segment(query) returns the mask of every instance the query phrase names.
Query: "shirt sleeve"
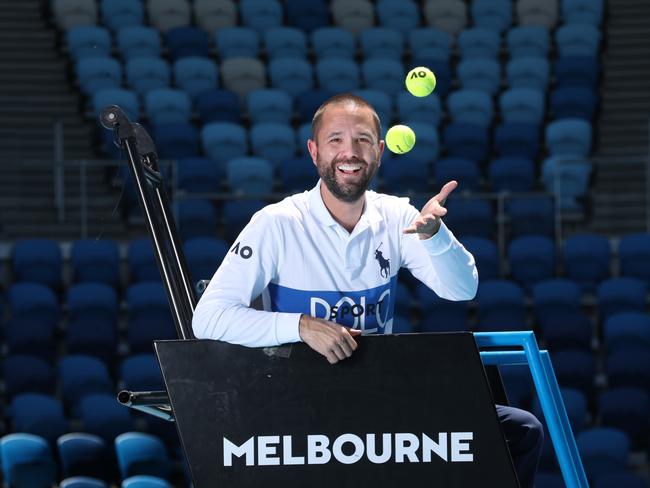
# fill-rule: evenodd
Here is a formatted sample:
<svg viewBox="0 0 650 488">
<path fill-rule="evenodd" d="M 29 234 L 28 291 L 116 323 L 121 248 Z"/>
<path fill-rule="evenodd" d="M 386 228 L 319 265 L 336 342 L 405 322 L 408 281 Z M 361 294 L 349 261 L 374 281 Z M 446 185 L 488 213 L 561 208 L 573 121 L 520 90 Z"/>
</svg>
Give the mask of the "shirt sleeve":
<svg viewBox="0 0 650 488">
<path fill-rule="evenodd" d="M 251 308 L 251 302 L 258 297 L 276 275 L 280 264 L 282 244 L 282 235 L 279 231 L 279 226 L 272 215 L 261 209 L 251 220 L 238 237 L 211 280 L 198 303 L 193 316 L 192 325 L 194 335 L 200 339 L 214 339 L 251 347 L 265 347 L 300 341 L 299 328 L 300 314 L 262 311 Z"/>
<path fill-rule="evenodd" d="M 457 301 L 474 299 L 478 285 L 478 273 L 474 258 L 456 238 L 443 221 L 437 233 L 428 239 L 421 240 L 417 234 L 404 234 L 402 238 L 402 265 L 408 268 L 414 276 L 425 284 L 441 298 Z M 410 226 L 420 213 L 413 205 L 408 205 L 402 227 Z"/>
</svg>

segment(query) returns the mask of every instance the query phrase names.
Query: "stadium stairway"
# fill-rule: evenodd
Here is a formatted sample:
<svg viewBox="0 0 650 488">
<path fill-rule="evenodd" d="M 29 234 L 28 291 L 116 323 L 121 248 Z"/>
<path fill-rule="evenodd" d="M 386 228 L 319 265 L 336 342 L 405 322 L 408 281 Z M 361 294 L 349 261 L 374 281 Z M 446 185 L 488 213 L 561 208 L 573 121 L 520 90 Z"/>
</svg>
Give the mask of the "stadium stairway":
<svg viewBox="0 0 650 488">
<path fill-rule="evenodd" d="M 66 209 L 64 222 L 59 220 L 54 204 L 54 188 L 52 163 L 54 152 L 54 122 L 58 117 L 63 127 L 63 157 L 67 159 L 94 158 L 92 134 L 93 130 L 82 118 L 79 95 L 74 93 L 67 79 L 67 62 L 56 50 L 57 33 L 54 27 L 47 24 L 42 11 L 43 2 L 36 0 L 0 0 L 0 215 L 3 235 L 8 239 L 30 236 L 70 239 L 79 237 L 79 170 L 66 170 Z M 90 229 L 89 233 L 100 232 L 108 236 L 124 235 L 123 225 L 117 217 L 111 218 L 110 213 L 118 196 L 111 194 L 105 180 L 103 167 L 88 171 L 89 221 L 99 223 Z"/>
<path fill-rule="evenodd" d="M 607 4 L 606 35 L 607 42 L 603 59 L 604 75 L 602 86 L 600 116 L 597 130 L 596 149 L 593 159 L 597 167 L 596 177 L 592 191 L 593 210 L 588 230 L 599 234 L 615 236 L 630 232 L 647 231 L 646 170 L 648 163 L 650 120 L 650 85 L 647 80 L 650 76 L 650 31 L 646 25 L 650 14 L 650 4 L 645 0 L 609 0 Z"/>
</svg>

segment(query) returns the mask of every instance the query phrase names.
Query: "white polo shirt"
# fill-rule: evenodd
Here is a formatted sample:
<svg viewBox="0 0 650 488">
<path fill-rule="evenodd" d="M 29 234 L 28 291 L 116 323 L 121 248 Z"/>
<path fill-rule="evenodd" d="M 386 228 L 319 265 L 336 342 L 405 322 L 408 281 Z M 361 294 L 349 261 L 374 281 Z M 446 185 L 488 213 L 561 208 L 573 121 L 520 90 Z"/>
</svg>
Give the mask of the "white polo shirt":
<svg viewBox="0 0 650 488">
<path fill-rule="evenodd" d="M 430 239 L 422 240 L 415 234 L 403 234 L 403 229 L 411 225 L 420 211 L 408 203 L 408 199 L 367 191 L 363 214 L 351 234 L 335 221 L 325 206 L 320 195 L 320 180 L 314 189 L 286 198 L 257 212 L 238 237 L 202 296 L 195 310 L 192 326 L 196 338 L 209 338 L 249 346 L 271 346 L 300 341 L 298 325 L 301 313 L 322 318 L 369 333 L 392 333 L 395 291 L 398 269 L 405 267 L 443 299 L 468 300 L 474 297 L 478 282 L 478 276 L 473 256 L 464 248 L 443 223 L 437 233 Z M 261 294 L 265 310 L 253 310 L 249 304 Z"/>
</svg>

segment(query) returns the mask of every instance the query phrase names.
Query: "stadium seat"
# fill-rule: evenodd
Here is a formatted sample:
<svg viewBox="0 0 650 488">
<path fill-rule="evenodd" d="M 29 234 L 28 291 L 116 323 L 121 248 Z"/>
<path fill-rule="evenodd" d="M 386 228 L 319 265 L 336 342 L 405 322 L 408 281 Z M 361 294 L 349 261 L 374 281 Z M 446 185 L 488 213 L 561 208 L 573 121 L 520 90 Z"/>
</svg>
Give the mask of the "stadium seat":
<svg viewBox="0 0 650 488">
<path fill-rule="evenodd" d="M 216 63 L 208 58 L 196 57 L 192 56 L 179 59 L 174 62 L 173 67 L 174 79 L 177 86 L 186 92 L 194 101 L 201 93 L 218 87 L 218 71 Z"/>
<path fill-rule="evenodd" d="M 411 127 L 417 135 L 417 143 L 414 147 L 408 154 L 408 159 L 412 161 L 417 161 L 429 164 L 436 160 L 440 151 L 440 143 L 437 130 L 433 124 L 415 121 L 406 120 L 404 123 Z"/>
<path fill-rule="evenodd" d="M 559 57 L 562 58 L 574 56 L 597 57 L 598 55 L 601 35 L 600 31 L 596 26 L 585 24 L 565 24 L 557 29 L 555 33 L 555 41 Z"/>
<path fill-rule="evenodd" d="M 270 194 L 273 190 L 273 166 L 270 161 L 261 157 L 241 157 L 232 159 L 227 163 L 226 170 L 226 175 L 228 186 L 232 192 L 252 195 L 261 194 Z"/>
<path fill-rule="evenodd" d="M 109 105 L 118 105 L 127 115 L 132 121 L 136 121 L 140 119 L 141 108 L 136 91 L 119 88 L 107 88 L 96 91 L 92 96 L 92 102 L 94 114 L 99 115 L 103 109 Z"/>
<path fill-rule="evenodd" d="M 221 65 L 221 74 L 224 88 L 232 91 L 238 94 L 242 98 L 251 91 L 266 87 L 266 73 L 265 64 L 258 59 L 252 58 L 239 57 L 224 60 Z"/>
<path fill-rule="evenodd" d="M 356 39 L 352 33 L 340 27 L 331 27 L 329 26 L 316 29 L 311 33 L 311 45 L 317 60 L 332 58 L 338 59 L 345 58 L 353 60 L 356 48 Z"/>
<path fill-rule="evenodd" d="M 138 57 L 133 58 L 126 62 L 125 72 L 127 85 L 141 96 L 145 95 L 152 90 L 169 88 L 171 81 L 171 69 L 167 61 L 157 57 L 153 58 Z"/>
<path fill-rule="evenodd" d="M 305 59 L 307 56 L 307 37 L 304 31 L 294 27 L 281 26 L 270 28 L 263 33 L 263 37 L 265 52 L 268 60 L 287 58 L 294 59 Z"/>
<path fill-rule="evenodd" d="M 187 240 L 184 245 L 188 268 L 193 279 L 193 282 L 203 279 L 210 279 L 214 274 L 229 250 L 229 246 L 224 240 L 215 238 L 197 238 Z"/>
<path fill-rule="evenodd" d="M 77 64 L 77 74 L 80 87 L 84 94 L 91 95 L 99 90 L 107 88 L 117 88 L 121 85 L 122 73 L 122 69 L 120 63 L 115 59 L 108 57 L 87 57 L 79 60 Z"/>
<path fill-rule="evenodd" d="M 434 125 L 438 127 L 441 121 L 442 115 L 442 109 L 440 99 L 435 93 L 425 97 L 415 97 L 406 91 L 402 91 L 397 94 L 396 100 L 398 119 L 403 121 L 404 120 L 416 121 Z M 380 117 L 381 120 L 386 122 L 390 121 L 390 117 L 386 120 Z M 375 104 L 371 102 L 376 109 Z"/>
<path fill-rule="evenodd" d="M 105 57 L 110 55 L 111 47 L 111 40 L 109 31 L 105 28 L 92 25 L 85 25 L 72 28 L 66 32 L 66 40 L 69 53 L 74 62 L 84 57 Z"/>
<path fill-rule="evenodd" d="M 549 279 L 554 276 L 556 267 L 555 260 L 555 247 L 554 243 L 550 238 L 542 236 L 522 236 L 511 241 L 508 247 L 508 260 L 511 277 L 522 286 L 529 289 L 535 284 L 543 280 Z"/>
<path fill-rule="evenodd" d="M 68 423 L 64 415 L 62 404 L 52 396 L 38 393 L 23 393 L 14 397 L 10 405 L 11 411 L 10 415 L 14 431 L 27 433 L 37 435 L 48 441 L 50 445 L 54 445 L 57 438 L 68 430 Z"/>
<path fill-rule="evenodd" d="M 561 119 L 549 123 L 546 127 L 545 137 L 548 148 L 551 155 L 575 155 L 585 157 L 589 154 L 591 148 L 592 138 L 592 129 L 590 123 L 582 119 Z"/>
<path fill-rule="evenodd" d="M 296 156 L 296 138 L 295 133 L 291 126 L 285 124 L 268 122 L 255 124 L 250 128 L 250 137 L 252 153 L 254 156 L 268 160 L 276 168 L 282 161 Z"/>
<path fill-rule="evenodd" d="M 630 446 L 629 438 L 621 431 L 617 429 L 600 427 L 597 427 L 585 430 L 577 435 L 576 442 L 582 461 L 585 471 L 589 479 L 594 480 L 601 475 L 618 471 L 624 471 L 627 465 Z"/>
<path fill-rule="evenodd" d="M 234 157 L 245 156 L 248 151 L 248 144 L 246 132 L 244 128 L 238 124 L 227 122 L 211 122 L 203 126 L 201 130 L 201 137 L 204 154 L 222 167 L 225 167 L 226 162 Z"/>
<path fill-rule="evenodd" d="M 270 61 L 268 68 L 270 83 L 273 88 L 285 91 L 293 97 L 295 97 L 313 88 L 314 86 L 314 77 L 312 64 L 306 60 L 302 59 L 281 58 Z"/>
<path fill-rule="evenodd" d="M 590 57 L 582 57 L 572 56 L 557 59 L 553 66 L 557 87 L 578 86 L 585 86 L 595 88 L 598 82 L 600 69 L 600 66 L 596 58 Z"/>
<path fill-rule="evenodd" d="M 621 387 L 619 388 L 610 388 L 600 393 L 598 400 L 598 414 L 602 421 L 603 426 L 619 429 L 625 432 L 635 446 L 643 446 L 647 441 L 647 437 L 650 432 L 650 395 L 645 389 L 631 387 Z"/>
<path fill-rule="evenodd" d="M 114 392 L 110 394 L 98 393 L 84 396 L 80 403 L 81 420 L 85 432 L 98 436 L 107 444 L 112 444 L 115 438 L 121 433 L 133 430 L 133 421 L 129 409 L 121 405 L 116 401 Z"/>
<path fill-rule="evenodd" d="M 152 27 L 137 25 L 122 28 L 117 32 L 116 37 L 117 47 L 121 57 L 127 61 L 136 58 L 144 57 L 147 58 L 159 58 L 161 55 L 161 44 L 160 35 L 157 30 Z M 135 0 L 135 3 L 140 4 L 139 0 Z"/>
<path fill-rule="evenodd" d="M 529 88 L 511 88 L 501 93 L 499 100 L 499 106 L 502 118 L 505 122 L 512 123 L 521 123 L 541 125 L 544 118 L 545 104 L 544 93 L 538 90 Z"/>
<path fill-rule="evenodd" d="M 152 353 L 143 353 L 129 356 L 125 358 L 120 367 L 120 379 L 126 389 L 133 391 L 157 391 L 165 389 L 162 374 L 155 355 Z"/>
<path fill-rule="evenodd" d="M 494 232 L 495 224 L 492 209 L 488 201 L 480 198 L 460 198 L 450 198 L 447 204 L 449 212 L 446 218 L 446 223 L 455 235 L 460 236 L 474 236 L 490 238 Z"/>
<path fill-rule="evenodd" d="M 129 311 L 127 329 L 127 339 L 131 353 L 148 352 L 152 350 L 152 341 L 160 339 L 172 339 L 176 336 L 168 301 L 163 285 L 159 282 L 141 282 L 130 286 L 126 293 L 126 300 Z"/>
<path fill-rule="evenodd" d="M 609 278 L 600 283 L 597 290 L 597 301 L 601 318 L 606 318 L 616 313 L 632 311 L 644 312 L 646 307 L 646 298 L 648 287 L 645 282 L 634 278 L 622 278 Z"/>
<path fill-rule="evenodd" d="M 451 120 L 456 123 L 465 124 L 472 124 L 477 126 L 486 127 L 490 126 L 494 115 L 494 111 L 492 101 L 490 95 L 486 92 L 474 89 L 462 89 L 450 93 L 447 99 L 447 107 Z"/>
<path fill-rule="evenodd" d="M 547 58 L 550 47 L 550 39 L 549 30 L 545 27 L 541 25 L 523 25 L 510 29 L 506 35 L 506 39 L 509 57 L 512 59 L 523 57 L 534 57 Z"/>
<path fill-rule="evenodd" d="M 230 90 L 218 89 L 214 89 L 201 93 L 196 100 L 196 109 L 203 124 L 218 121 L 225 122 L 240 123 L 240 101 L 238 95 Z"/>
<path fill-rule="evenodd" d="M 222 30 L 237 25 L 237 8 L 236 3 L 232 0 L 194 0 L 193 5 L 194 17 L 199 27 L 208 32 L 213 32 Z"/>
<path fill-rule="evenodd" d="M 356 62 L 349 59 L 328 57 L 320 60 L 316 63 L 316 75 L 320 88 L 335 92 L 343 92 L 352 91 L 360 87 L 360 69 Z"/>
<path fill-rule="evenodd" d="M 216 233 L 217 227 L 217 216 L 216 211 L 213 205 L 209 200 L 199 199 L 187 199 L 178 203 L 178 227 L 180 235 L 183 240 L 196 237 L 211 237 Z"/>
<path fill-rule="evenodd" d="M 385 27 L 399 31 L 405 37 L 411 32 L 417 28 L 420 22 L 418 5 L 413 0 L 379 0 L 376 5 L 376 12 L 379 24 Z"/>
<path fill-rule="evenodd" d="M 368 0 L 333 0 L 330 5 L 334 25 L 350 31 L 352 34 L 357 35 L 364 30 L 373 26 L 375 22 L 374 15 L 374 5 Z"/>
<path fill-rule="evenodd" d="M 24 239 L 16 242 L 13 247 L 12 256 L 12 265 L 14 282 L 27 282 L 40 283 L 55 289 L 59 288 L 62 283 L 62 258 L 58 243 L 52 240 L 46 239 Z"/>
<path fill-rule="evenodd" d="M 604 2 L 601 0 L 563 0 L 561 3 L 561 11 L 563 20 L 567 24 L 585 24 L 595 26 L 599 26 L 602 22 L 604 7 Z"/>
<path fill-rule="evenodd" d="M 450 332 L 465 331 L 469 330 L 469 309 L 468 302 L 464 301 L 452 301 L 441 299 L 431 290 L 422 283 L 418 282 L 415 289 L 415 295 L 419 306 L 422 319 L 422 330 L 425 332 Z"/>
<path fill-rule="evenodd" d="M 125 479 L 122 483 L 121 488 L 173 488 L 166 480 L 156 477 L 143 475 L 135 476 Z"/>
<path fill-rule="evenodd" d="M 71 409 L 74 415 L 78 415 L 79 403 L 84 396 L 95 393 L 103 393 L 110 394 L 114 392 L 114 386 L 107 367 L 102 361 L 95 357 L 83 355 L 67 355 L 59 359 L 57 367 L 61 390 L 64 400 Z"/>
<path fill-rule="evenodd" d="M 513 282 L 505 280 L 485 280 L 479 286 L 476 297 L 478 308 L 478 318 L 477 329 L 482 331 L 489 330 L 493 331 L 512 330 L 522 330 L 526 324 L 525 315 L 524 292 L 518 285 Z"/>
<path fill-rule="evenodd" d="M 510 88 L 532 88 L 541 92 L 545 92 L 549 83 L 550 71 L 549 61 L 545 58 L 529 57 L 522 57 L 510 60 L 506 65 L 506 73 L 507 83 Z"/>
<path fill-rule="evenodd" d="M 392 114 L 393 112 L 393 97 L 383 91 L 375 89 L 364 89 L 360 90 L 355 90 L 354 94 L 362 98 L 371 104 L 377 113 L 383 127 L 389 126 L 393 118 Z M 432 99 L 436 97 L 425 97 L 428 99 Z M 416 98 L 409 94 L 410 98 Z M 411 120 L 417 120 L 412 118 L 411 118 Z M 401 92 L 398 97 L 401 95 Z"/>
<path fill-rule="evenodd" d="M 66 334 L 65 341 L 67 354 L 81 354 L 93 356 L 98 358 L 111 367 L 114 362 L 116 357 L 117 331 L 117 325 L 115 321 L 90 317 L 82 317 L 78 319 L 69 321 L 66 328 Z"/>
<path fill-rule="evenodd" d="M 313 188 L 318 178 L 317 171 L 310 156 L 306 156 L 286 160 L 279 166 L 279 174 L 282 190 L 289 193 L 303 192 L 306 189 Z"/>
<path fill-rule="evenodd" d="M 260 48 L 260 35 L 252 28 L 236 26 L 216 30 L 214 37 L 218 53 L 221 60 L 243 57 L 248 58 L 253 58 L 257 56 Z"/>
<path fill-rule="evenodd" d="M 11 285 L 8 291 L 8 302 L 12 319 L 29 320 L 37 322 L 46 325 L 52 329 L 57 325 L 60 318 L 60 308 L 56 297 L 53 291 L 44 285 L 37 283 L 26 282 L 24 283 L 15 283 Z M 7 330 L 7 340 L 9 340 L 9 330 Z"/>
<path fill-rule="evenodd" d="M 314 90 L 309 90 L 296 97 L 295 104 L 297 110 L 300 123 L 311 123 L 313 115 L 320 105 L 335 94 L 332 90 L 316 89 Z"/>
<path fill-rule="evenodd" d="M 261 200 L 250 200 L 230 200 L 225 202 L 223 208 L 224 227 L 226 232 L 226 240 L 232 243 L 237 236 L 249 221 L 253 214 L 265 206 L 265 202 Z"/>
<path fill-rule="evenodd" d="M 97 18 L 98 14 L 96 0 L 53 0 L 51 4 L 56 24 L 63 30 L 68 30 L 75 27 L 85 25 L 93 25 L 97 23 Z"/>
<path fill-rule="evenodd" d="M 191 10 L 189 0 L 147 0 L 147 11 L 149 20 L 154 27 L 160 31 L 165 32 L 177 27 L 189 26 L 191 23 Z"/>
<path fill-rule="evenodd" d="M 11 433 L 3 436 L 0 440 L 0 456 L 2 460 L 2 472 L 4 483 L 14 488 L 26 488 L 52 486 L 56 481 L 57 467 L 51 449 L 46 440 L 36 435 L 25 433 Z"/>
<path fill-rule="evenodd" d="M 400 60 L 390 59 L 373 58 L 362 61 L 361 70 L 364 86 L 368 89 L 383 91 L 393 98 L 404 89 L 404 75 L 403 77 L 404 68 Z"/>
<path fill-rule="evenodd" d="M 529 368 L 525 365 L 500 365 L 499 369 L 510 405 L 522 408 L 528 408 L 533 394 L 533 383 Z M 560 488 L 564 488 L 563 483 Z"/>
<path fill-rule="evenodd" d="M 552 114 L 554 119 L 573 118 L 581 118 L 590 121 L 594 118 L 598 103 L 598 98 L 594 90 L 591 87 L 571 86 L 559 87 L 552 92 L 550 98 L 550 105 Z"/>
<path fill-rule="evenodd" d="M 372 27 L 362 31 L 359 35 L 359 43 L 362 55 L 365 60 L 375 58 L 401 60 L 403 55 L 404 45 L 404 41 L 400 32 L 386 27 Z"/>
<path fill-rule="evenodd" d="M 209 37 L 207 32 L 200 28 L 187 26 L 181 26 L 168 30 L 165 34 L 165 40 L 169 55 L 172 61 L 185 57 L 209 57 Z"/>
<path fill-rule="evenodd" d="M 619 348 L 607 356 L 605 364 L 605 373 L 607 377 L 609 387 L 636 387 L 641 388 L 647 391 L 650 389 L 650 357 L 646 348 Z"/>
<path fill-rule="evenodd" d="M 559 205 L 562 211 L 566 212 L 571 211 L 583 212 L 584 208 L 584 204 L 578 199 L 586 197 L 589 187 L 589 181 L 592 171 L 592 167 L 589 161 L 579 158 L 558 156 L 548 158 L 542 162 L 542 180 L 547 191 L 555 193 L 559 196 Z"/>
<path fill-rule="evenodd" d="M 587 427 L 588 414 L 587 399 L 583 392 L 577 389 L 571 388 L 561 388 L 560 392 L 567 414 L 572 432 L 576 435 Z M 532 413 L 539 418 L 543 418 L 543 413 L 540 406 L 539 398 L 535 395 L 533 400 Z M 536 476 L 536 487 L 539 483 Z"/>
<path fill-rule="evenodd" d="M 241 0 L 239 3 L 239 10 L 242 25 L 249 27 L 261 34 L 271 28 L 278 27 L 283 24 L 283 11 L 282 4 L 277 0 Z"/>
<path fill-rule="evenodd" d="M 448 63 L 451 54 L 452 38 L 448 32 L 432 27 L 427 28 L 418 28 L 410 30 L 408 34 L 408 43 L 411 53 L 417 53 L 418 57 L 425 58 L 438 59 Z"/>
<path fill-rule="evenodd" d="M 534 312 L 537 319 L 541 321 L 550 316 L 561 315 L 569 316 L 577 311 L 580 311 L 581 303 L 581 290 L 578 284 L 571 280 L 564 278 L 553 278 L 536 283 L 532 288 L 532 299 Z"/>
<path fill-rule="evenodd" d="M 473 256 L 476 263 L 477 269 L 480 269 L 480 280 L 492 280 L 500 278 L 500 266 L 498 250 L 495 242 L 490 239 L 482 237 L 467 236 L 463 238 L 463 245 Z"/>
<path fill-rule="evenodd" d="M 144 97 L 145 111 L 150 123 L 154 126 L 173 123 L 188 123 L 190 119 L 192 111 L 192 102 L 189 95 L 183 90 L 168 88 L 155 88 L 147 92 Z"/>
<path fill-rule="evenodd" d="M 87 282 L 73 285 L 67 289 L 66 300 L 68 308 L 68 319 L 74 321 L 84 317 L 89 318 L 103 319 L 113 321 L 117 320 L 118 310 L 118 298 L 115 289 L 107 284 L 94 282 Z"/>
<path fill-rule="evenodd" d="M 386 191 L 392 193 L 402 194 L 414 192 L 419 193 L 429 191 L 430 165 L 430 161 L 426 160 L 424 161 L 412 158 L 411 154 L 399 155 L 388 155 L 384 154 L 379 172 L 383 181 L 383 185 Z"/>
<path fill-rule="evenodd" d="M 489 146 L 488 130 L 487 126 L 464 123 L 451 123 L 444 128 L 443 135 L 443 140 L 448 152 L 448 156 L 465 158 L 480 162 L 485 160 L 488 156 Z"/>
<path fill-rule="evenodd" d="M 131 240 L 128 247 L 127 256 L 129 268 L 130 282 L 135 283 L 143 281 L 152 281 L 161 280 L 160 276 L 151 242 L 152 241 L 148 238 L 140 238 Z"/>
<path fill-rule="evenodd" d="M 507 204 L 507 214 L 510 224 L 510 233 L 513 238 L 518 236 L 527 235 L 538 235 L 553 236 L 555 231 L 555 211 L 553 199 L 546 196 L 538 197 L 512 197 Z"/>
<path fill-rule="evenodd" d="M 115 437 L 115 449 L 121 478 L 125 479 L 132 476 L 143 475 L 155 476 L 161 478 L 165 478 L 169 477 L 171 470 L 171 463 L 166 450 L 165 446 L 162 441 L 153 435 L 137 432 L 126 432 Z"/>
<path fill-rule="evenodd" d="M 491 29 L 498 32 L 502 32 L 509 28 L 512 22 L 512 2 L 509 0 L 500 0 L 496 1 L 490 0 L 475 0 L 471 5 L 471 14 L 476 27 Z"/>
<path fill-rule="evenodd" d="M 156 142 L 159 157 L 162 159 L 174 159 L 198 156 L 200 151 L 200 135 L 197 129 L 189 123 L 170 123 L 157 125 L 154 130 L 154 138 Z"/>
<path fill-rule="evenodd" d="M 100 9 L 102 16 L 103 24 L 107 26 L 112 32 L 118 32 L 124 28 L 143 25 L 144 19 L 144 8 L 142 2 L 138 0 L 100 0 Z"/>
<path fill-rule="evenodd" d="M 182 158 L 178 160 L 176 173 L 177 177 L 177 188 L 188 193 L 215 193 L 220 191 L 224 174 L 221 168 L 213 161 L 207 158 L 193 157 L 188 158 Z"/>
<path fill-rule="evenodd" d="M 461 59 L 463 60 L 472 59 L 487 59 L 496 60 L 498 56 L 500 45 L 500 37 L 498 32 L 488 29 L 476 27 L 472 27 L 463 30 L 459 33 L 457 41 Z"/>
<path fill-rule="evenodd" d="M 611 253 L 609 241 L 606 237 L 594 234 L 576 234 L 565 239 L 563 246 L 563 269 L 566 276 L 571 279 L 579 283 L 582 289 L 586 291 L 594 291 L 597 285 L 610 275 L 610 267 Z"/>
<path fill-rule="evenodd" d="M 75 477 L 67 478 L 61 481 L 58 488 L 109 488 L 105 481 L 96 478 L 90 477 L 81 476 L 79 477 Z"/>
<path fill-rule="evenodd" d="M 646 348 L 650 353 L 650 315 L 644 313 L 639 311 L 631 311 L 611 314 L 603 323 L 603 330 L 604 344 L 608 351 L 612 351 L 623 348 Z"/>
<path fill-rule="evenodd" d="M 499 89 L 501 78 L 500 70 L 501 70 L 500 64 L 495 60 L 491 59 L 472 58 L 461 61 L 458 65 L 457 70 L 458 76 L 462 89 L 466 89 L 483 91 L 493 96 Z"/>
<path fill-rule="evenodd" d="M 618 249 L 618 253 L 621 275 L 635 278 L 643 280 L 650 286 L 650 234 L 625 234 L 620 238 Z"/>
<path fill-rule="evenodd" d="M 494 132 L 494 148 L 497 154 L 502 157 L 517 157 L 532 160 L 536 160 L 540 149 L 541 139 L 539 128 L 537 125 L 517 122 L 511 123 L 504 123 L 497 126 Z"/>
<path fill-rule="evenodd" d="M 456 180 L 460 188 L 464 191 L 475 192 L 479 190 L 480 182 L 480 170 L 476 162 L 468 159 L 451 157 L 437 160 L 434 164 L 433 176 L 437 185 L 442 186 L 447 182 L 452 180 Z"/>
<path fill-rule="evenodd" d="M 47 361 L 42 358 L 28 355 L 17 354 L 5 357 L 3 364 L 4 395 L 7 400 L 10 400 L 17 395 L 25 393 L 41 393 L 51 395 L 55 393 L 55 376 L 53 368 Z"/>
<path fill-rule="evenodd" d="M 525 26 L 531 25 L 542 26 L 548 29 L 554 28 L 558 22 L 558 1 L 553 1 L 540 3 L 536 0 L 517 0 L 515 7 L 519 24 Z"/>
<path fill-rule="evenodd" d="M 595 390 L 594 382 L 596 371 L 596 361 L 594 355 L 591 351 L 582 349 L 566 349 L 555 351 L 551 356 L 551 360 L 558 382 L 561 387 L 569 387 L 577 389 L 584 393 L 590 399 Z"/>
<path fill-rule="evenodd" d="M 285 3 L 285 8 L 288 24 L 299 28 L 308 33 L 310 33 L 329 24 L 329 11 L 327 3 L 322 0 L 309 2 L 305 2 L 301 0 L 287 0 Z"/>
<path fill-rule="evenodd" d="M 532 160 L 523 158 L 513 157 L 502 157 L 493 160 L 489 163 L 488 170 L 488 175 L 491 187 L 496 192 L 508 191 L 513 192 L 531 192 L 534 186 L 535 176 L 535 166 Z"/>
<path fill-rule="evenodd" d="M 428 0 L 423 7 L 423 13 L 427 25 L 434 27 L 447 32 L 452 35 L 457 35 L 467 24 L 467 8 L 466 3 L 462 0 Z"/>
</svg>

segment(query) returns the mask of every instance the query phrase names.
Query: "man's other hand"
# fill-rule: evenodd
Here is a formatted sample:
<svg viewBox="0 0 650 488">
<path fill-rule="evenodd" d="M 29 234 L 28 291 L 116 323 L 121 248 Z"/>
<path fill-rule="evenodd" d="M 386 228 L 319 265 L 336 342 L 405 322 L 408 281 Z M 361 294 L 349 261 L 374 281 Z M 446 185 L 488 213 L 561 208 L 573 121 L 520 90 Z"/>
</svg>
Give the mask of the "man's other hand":
<svg viewBox="0 0 650 488">
<path fill-rule="evenodd" d="M 351 329 L 323 319 L 316 318 L 303 314 L 300 319 L 299 326 L 299 332 L 301 339 L 313 349 L 327 358 L 331 365 L 351 356 L 358 346 L 354 337 L 360 335 L 362 331 L 355 329 Z"/>
<path fill-rule="evenodd" d="M 412 234 L 417 233 L 420 239 L 427 239 L 435 235 L 440 227 L 441 218 L 446 215 L 447 209 L 443 206 L 448 196 L 458 185 L 456 181 L 451 181 L 444 185 L 440 192 L 427 202 L 421 211 L 420 215 L 415 220 L 410 227 L 406 228 L 402 231 L 406 234 Z"/>
</svg>

